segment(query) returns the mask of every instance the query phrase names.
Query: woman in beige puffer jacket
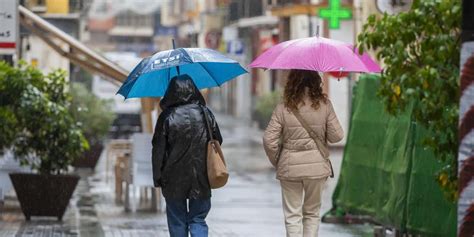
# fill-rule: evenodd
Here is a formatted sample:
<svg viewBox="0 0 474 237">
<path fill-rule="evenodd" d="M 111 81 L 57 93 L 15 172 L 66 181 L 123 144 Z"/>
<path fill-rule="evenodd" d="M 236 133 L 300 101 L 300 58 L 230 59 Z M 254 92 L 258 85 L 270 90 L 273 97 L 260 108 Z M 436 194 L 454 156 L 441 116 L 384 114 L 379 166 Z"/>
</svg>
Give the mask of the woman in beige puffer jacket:
<svg viewBox="0 0 474 237">
<path fill-rule="evenodd" d="M 304 120 L 319 137 L 325 137 L 328 142 L 334 143 L 342 140 L 344 134 L 330 101 L 322 91 L 321 78 L 317 72 L 302 70 L 291 70 L 287 84 L 284 91 L 284 101 L 275 108 L 263 138 L 265 151 L 271 163 L 277 170 L 277 177 L 280 181 L 282 189 L 282 195 L 287 237 L 313 237 L 318 236 L 320 218 L 319 211 L 321 204 L 321 194 L 326 181 L 332 171 L 330 162 L 323 157 L 316 144 L 309 134 L 291 111 L 296 109 Z"/>
</svg>

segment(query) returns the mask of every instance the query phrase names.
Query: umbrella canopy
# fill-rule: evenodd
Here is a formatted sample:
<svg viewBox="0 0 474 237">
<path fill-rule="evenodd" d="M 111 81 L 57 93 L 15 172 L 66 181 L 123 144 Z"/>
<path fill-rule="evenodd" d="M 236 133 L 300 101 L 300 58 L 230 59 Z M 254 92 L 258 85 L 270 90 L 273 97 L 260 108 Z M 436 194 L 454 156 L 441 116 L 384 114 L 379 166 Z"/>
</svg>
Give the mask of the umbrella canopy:
<svg viewBox="0 0 474 237">
<path fill-rule="evenodd" d="M 247 72 L 238 62 L 229 58 L 214 50 L 202 48 L 177 48 L 179 49 L 168 50 L 159 52 L 150 57 L 143 59 L 132 71 L 117 93 L 123 95 L 125 99 L 129 98 L 146 97 L 160 97 L 164 95 L 168 86 L 170 79 L 175 76 L 181 74 L 189 74 L 199 89 L 208 88 L 219 86 L 228 81 L 238 76 Z"/>
<path fill-rule="evenodd" d="M 340 73 L 345 72 L 381 72 L 380 66 L 376 63 L 365 53 L 361 55 L 353 45 L 339 41 L 320 37 L 310 37 L 308 38 L 297 39 L 283 42 L 272 47 L 257 57 L 249 66 L 253 68 L 276 69 L 299 69 L 323 72 L 336 72 Z"/>
</svg>

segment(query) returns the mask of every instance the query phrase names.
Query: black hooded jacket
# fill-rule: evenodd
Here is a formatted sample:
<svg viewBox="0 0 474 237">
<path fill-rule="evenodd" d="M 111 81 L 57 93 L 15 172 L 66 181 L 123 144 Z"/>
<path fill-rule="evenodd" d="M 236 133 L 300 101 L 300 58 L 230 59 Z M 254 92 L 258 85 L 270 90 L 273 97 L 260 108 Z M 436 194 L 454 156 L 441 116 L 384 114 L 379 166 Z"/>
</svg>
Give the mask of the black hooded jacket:
<svg viewBox="0 0 474 237">
<path fill-rule="evenodd" d="M 222 138 L 218 126 L 212 113 L 205 105 L 205 100 L 192 80 L 188 75 L 180 75 L 172 79 L 166 92 L 160 104 L 163 112 L 160 115 L 157 122 L 152 142 L 153 147 L 152 154 L 153 176 L 155 187 L 161 187 L 164 197 L 168 199 L 202 199 L 211 197 L 211 191 L 207 175 L 207 143 L 210 139 L 204 118 L 203 108 L 207 110 L 209 115 L 209 119 L 213 132 L 213 136 L 222 144 Z"/>
</svg>

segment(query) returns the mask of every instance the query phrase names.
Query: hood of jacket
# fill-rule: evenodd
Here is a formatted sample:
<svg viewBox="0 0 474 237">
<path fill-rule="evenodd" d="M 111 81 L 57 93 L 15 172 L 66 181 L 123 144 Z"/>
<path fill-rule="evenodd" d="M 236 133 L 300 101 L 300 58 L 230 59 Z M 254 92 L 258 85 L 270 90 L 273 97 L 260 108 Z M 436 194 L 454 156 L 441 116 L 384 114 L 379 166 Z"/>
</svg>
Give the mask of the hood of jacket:
<svg viewBox="0 0 474 237">
<path fill-rule="evenodd" d="M 173 77 L 170 82 L 166 92 L 161 101 L 160 104 L 161 109 L 164 110 L 168 108 L 188 104 L 193 104 L 206 105 L 205 101 L 202 95 L 190 76 L 186 74 Z"/>
</svg>

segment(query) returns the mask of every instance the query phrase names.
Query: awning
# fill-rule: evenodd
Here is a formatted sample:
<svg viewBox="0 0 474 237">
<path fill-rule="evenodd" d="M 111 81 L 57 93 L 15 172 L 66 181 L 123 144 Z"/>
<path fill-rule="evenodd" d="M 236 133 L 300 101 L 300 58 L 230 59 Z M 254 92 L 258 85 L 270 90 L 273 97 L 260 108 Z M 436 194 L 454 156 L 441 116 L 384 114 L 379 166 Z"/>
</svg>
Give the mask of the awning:
<svg viewBox="0 0 474 237">
<path fill-rule="evenodd" d="M 91 73 L 103 75 L 107 79 L 117 84 L 121 84 L 126 79 L 129 72 L 89 48 L 82 43 L 32 12 L 23 6 L 19 6 L 20 19 L 21 25 L 28 29 L 34 34 L 39 37 L 52 48 L 61 55 L 69 59 L 73 63 L 91 72 Z M 67 50 L 59 46 L 58 41 L 69 46 Z"/>
<path fill-rule="evenodd" d="M 152 37 L 154 33 L 152 29 L 148 28 L 140 28 L 121 26 L 114 26 L 108 33 L 109 35 L 113 36 L 117 36 L 136 37 Z"/>
<path fill-rule="evenodd" d="M 245 18 L 239 19 L 237 23 L 237 26 L 241 28 L 250 27 L 260 26 L 267 25 L 274 25 L 278 24 L 278 17 L 272 16 L 256 16 L 258 17 Z"/>
<path fill-rule="evenodd" d="M 284 6 L 280 6 L 271 8 L 271 13 L 273 16 L 282 17 L 289 17 L 295 15 L 305 15 L 318 16 L 320 8 L 327 8 L 329 4 L 325 3 L 321 3 L 319 4 L 292 4 Z M 352 10 L 352 6 L 344 3 L 342 7 L 347 8 L 351 8 Z"/>
</svg>

